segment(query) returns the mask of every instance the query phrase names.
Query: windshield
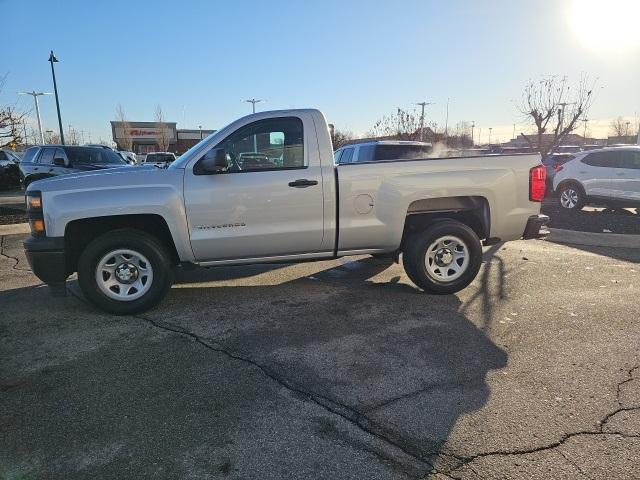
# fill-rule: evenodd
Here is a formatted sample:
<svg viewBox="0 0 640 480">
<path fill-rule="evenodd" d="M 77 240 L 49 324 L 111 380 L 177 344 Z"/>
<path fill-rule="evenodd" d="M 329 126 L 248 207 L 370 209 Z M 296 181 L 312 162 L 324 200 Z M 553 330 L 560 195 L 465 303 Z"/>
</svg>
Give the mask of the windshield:
<svg viewBox="0 0 640 480">
<path fill-rule="evenodd" d="M 90 164 L 94 165 L 109 164 L 114 164 L 127 165 L 127 163 L 121 156 L 110 149 L 105 148 L 85 147 L 65 147 L 64 149 L 71 164 Z"/>
</svg>

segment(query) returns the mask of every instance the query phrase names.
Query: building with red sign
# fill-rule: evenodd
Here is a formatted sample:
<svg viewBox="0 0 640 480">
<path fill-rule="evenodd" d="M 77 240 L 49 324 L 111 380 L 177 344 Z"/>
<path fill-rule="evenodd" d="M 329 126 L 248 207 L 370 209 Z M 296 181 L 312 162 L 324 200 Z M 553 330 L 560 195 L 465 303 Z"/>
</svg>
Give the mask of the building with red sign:
<svg viewBox="0 0 640 480">
<path fill-rule="evenodd" d="M 111 121 L 112 135 L 118 149 L 132 151 L 137 154 L 145 154 L 158 151 L 167 151 L 181 154 L 216 130 L 178 129 L 176 122 L 127 122 Z"/>
</svg>

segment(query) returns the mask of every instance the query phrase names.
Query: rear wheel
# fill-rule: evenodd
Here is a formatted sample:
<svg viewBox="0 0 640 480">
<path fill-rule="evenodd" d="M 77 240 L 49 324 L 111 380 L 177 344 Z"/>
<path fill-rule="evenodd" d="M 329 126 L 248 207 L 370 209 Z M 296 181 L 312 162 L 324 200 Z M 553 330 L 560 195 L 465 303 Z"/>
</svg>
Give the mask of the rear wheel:
<svg viewBox="0 0 640 480">
<path fill-rule="evenodd" d="M 471 283 L 476 276 L 480 268 L 482 259 L 482 250 L 480 242 L 474 231 L 466 225 L 452 220 L 447 220 L 435 224 L 423 231 L 413 235 L 407 240 L 403 255 L 403 262 L 405 270 L 411 281 L 424 291 L 439 294 L 449 294 L 454 293 L 464 288 Z"/>
<path fill-rule="evenodd" d="M 565 209 L 570 210 L 581 210 L 585 203 L 586 198 L 583 189 L 579 185 L 572 183 L 567 183 L 560 188 L 558 197 L 560 206 Z"/>
<path fill-rule="evenodd" d="M 162 244 L 155 238 L 147 233 L 132 229 L 123 229 L 106 233 L 92 241 L 81 254 L 78 265 L 78 280 L 83 293 L 90 301 L 103 310 L 119 315 L 133 314 L 144 311 L 158 304 L 166 294 L 172 284 L 172 268 L 170 256 Z"/>
</svg>

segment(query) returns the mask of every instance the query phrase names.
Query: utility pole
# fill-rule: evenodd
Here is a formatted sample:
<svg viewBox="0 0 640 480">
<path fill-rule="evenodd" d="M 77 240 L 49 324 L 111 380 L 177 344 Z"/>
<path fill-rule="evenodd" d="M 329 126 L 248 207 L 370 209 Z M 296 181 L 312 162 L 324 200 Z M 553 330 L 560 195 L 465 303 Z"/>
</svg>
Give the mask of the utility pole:
<svg viewBox="0 0 640 480">
<path fill-rule="evenodd" d="M 559 110 L 560 116 L 559 121 L 560 127 L 557 132 L 562 132 L 562 131 L 564 120 L 565 107 L 568 105 L 573 105 L 576 103 L 574 102 L 564 102 L 557 104 L 561 107 Z"/>
<path fill-rule="evenodd" d="M 445 138 L 449 137 L 448 136 L 448 126 L 449 108 L 449 98 L 447 98 L 446 111 L 445 130 Z"/>
<path fill-rule="evenodd" d="M 36 92 L 35 90 L 30 92 L 18 92 L 19 95 L 31 95 L 34 99 L 35 106 L 38 125 L 40 139 L 40 143 L 44 145 L 44 138 L 43 134 L 41 118 L 40 114 L 38 97 L 44 95 L 51 95 L 51 93 L 43 92 Z"/>
<path fill-rule="evenodd" d="M 474 135 L 475 121 L 472 121 L 471 130 L 471 134 L 472 148 L 474 145 Z"/>
<path fill-rule="evenodd" d="M 258 103 L 265 102 L 263 101 L 265 100 L 252 98 L 253 99 L 247 99 L 243 101 L 252 104 L 252 113 L 256 114 L 255 113 L 255 107 L 256 103 Z"/>
<path fill-rule="evenodd" d="M 428 105 L 432 105 L 435 103 L 431 102 L 427 102 L 423 101 L 423 102 L 416 103 L 416 105 L 421 106 L 420 128 L 420 141 L 424 141 L 424 119 L 425 107 Z M 400 111 L 400 109 L 397 110 Z"/>
<path fill-rule="evenodd" d="M 584 118 L 580 120 L 582 121 L 584 125 L 583 136 L 583 146 L 586 145 L 587 124 L 589 120 L 588 118 Z"/>
<path fill-rule="evenodd" d="M 58 61 L 54 54 L 53 50 L 51 50 L 49 59 L 48 60 L 51 64 L 51 68 L 54 87 L 54 91 L 55 95 L 57 112 L 59 127 L 61 144 L 64 145 L 65 143 L 64 138 L 64 134 L 62 125 L 60 109 L 58 93 L 54 67 L 54 63 L 58 63 Z"/>
</svg>

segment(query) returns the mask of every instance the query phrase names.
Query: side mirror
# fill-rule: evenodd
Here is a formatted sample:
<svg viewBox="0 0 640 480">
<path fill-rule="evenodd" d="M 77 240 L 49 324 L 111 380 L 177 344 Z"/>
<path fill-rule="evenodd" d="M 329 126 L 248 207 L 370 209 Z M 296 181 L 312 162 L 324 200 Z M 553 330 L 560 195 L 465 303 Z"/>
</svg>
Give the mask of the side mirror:
<svg viewBox="0 0 640 480">
<path fill-rule="evenodd" d="M 68 167 L 68 161 L 65 159 L 60 157 L 56 157 L 55 159 L 54 157 L 53 163 L 55 166 Z"/>
<path fill-rule="evenodd" d="M 197 169 L 196 173 L 201 174 L 207 174 L 222 173 L 228 171 L 228 156 L 223 148 L 219 148 L 208 151 L 197 164 Z"/>
</svg>

